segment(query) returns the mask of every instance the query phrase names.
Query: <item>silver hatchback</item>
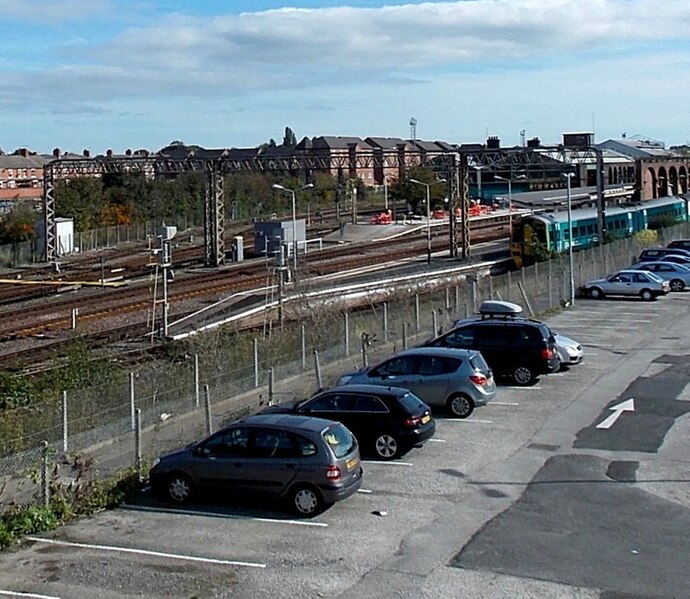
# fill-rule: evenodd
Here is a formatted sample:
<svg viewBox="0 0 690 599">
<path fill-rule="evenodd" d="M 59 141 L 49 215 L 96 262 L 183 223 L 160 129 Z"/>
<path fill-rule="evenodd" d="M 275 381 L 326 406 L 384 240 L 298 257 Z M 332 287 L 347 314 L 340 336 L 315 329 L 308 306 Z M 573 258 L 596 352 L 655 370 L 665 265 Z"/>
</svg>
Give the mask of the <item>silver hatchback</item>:
<svg viewBox="0 0 690 599">
<path fill-rule="evenodd" d="M 584 294 L 594 299 L 600 299 L 607 295 L 630 296 L 637 296 L 648 301 L 653 300 L 662 295 L 666 295 L 670 290 L 669 282 L 662 279 L 654 273 L 636 270 L 622 270 L 604 278 L 590 281 L 584 284 L 582 288 Z"/>
<path fill-rule="evenodd" d="M 473 411 L 475 407 L 484 405 L 496 395 L 496 387 L 492 372 L 480 352 L 473 350 L 432 347 L 424 347 L 405 350 L 376 365 L 343 375 L 338 381 L 338 385 L 351 384 L 369 384 L 393 386 L 405 388 L 411 391 L 434 409 L 445 409 L 453 416 L 466 419 Z"/>
</svg>

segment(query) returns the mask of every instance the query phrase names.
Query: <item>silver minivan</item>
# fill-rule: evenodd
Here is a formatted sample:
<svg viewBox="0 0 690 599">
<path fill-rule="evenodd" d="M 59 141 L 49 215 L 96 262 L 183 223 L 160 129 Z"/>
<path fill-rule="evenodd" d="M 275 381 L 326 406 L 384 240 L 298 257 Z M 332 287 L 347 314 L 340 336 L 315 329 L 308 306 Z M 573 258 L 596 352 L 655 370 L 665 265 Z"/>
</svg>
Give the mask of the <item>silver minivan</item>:
<svg viewBox="0 0 690 599">
<path fill-rule="evenodd" d="M 484 405 L 496 395 L 496 387 L 492 372 L 480 352 L 473 350 L 432 347 L 423 347 L 404 350 L 376 365 L 343 375 L 338 381 L 338 385 L 351 384 L 370 384 L 396 386 L 408 389 L 434 409 L 446 409 L 450 415 L 460 418 L 467 418 L 473 411 L 476 406 Z"/>
</svg>

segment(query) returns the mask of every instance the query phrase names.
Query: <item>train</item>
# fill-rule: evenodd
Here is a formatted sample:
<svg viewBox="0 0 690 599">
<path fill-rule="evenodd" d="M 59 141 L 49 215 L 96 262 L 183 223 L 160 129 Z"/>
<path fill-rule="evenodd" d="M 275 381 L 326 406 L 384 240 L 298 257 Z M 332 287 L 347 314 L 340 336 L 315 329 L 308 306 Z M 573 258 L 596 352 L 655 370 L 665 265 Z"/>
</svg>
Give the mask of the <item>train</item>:
<svg viewBox="0 0 690 599">
<path fill-rule="evenodd" d="M 519 268 L 547 258 L 555 253 L 566 252 L 569 248 L 568 214 L 566 210 L 547 212 L 537 212 L 524 216 L 515 223 L 511 232 L 511 253 L 517 267 Z M 626 237 L 642 230 L 675 224 L 688 220 L 689 201 L 680 196 L 668 196 L 627 205 L 611 206 L 605 208 L 605 225 L 607 240 Z M 596 208 L 578 208 L 571 211 L 573 238 L 572 246 L 574 251 L 595 246 L 599 243 L 597 212 Z"/>
</svg>

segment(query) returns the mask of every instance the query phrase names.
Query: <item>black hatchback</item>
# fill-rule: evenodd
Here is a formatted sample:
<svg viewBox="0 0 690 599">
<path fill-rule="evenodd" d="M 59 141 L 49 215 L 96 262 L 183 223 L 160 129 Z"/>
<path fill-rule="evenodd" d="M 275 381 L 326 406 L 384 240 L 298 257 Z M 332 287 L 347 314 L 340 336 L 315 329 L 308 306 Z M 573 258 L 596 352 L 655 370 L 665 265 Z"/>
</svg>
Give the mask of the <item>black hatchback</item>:
<svg viewBox="0 0 690 599">
<path fill-rule="evenodd" d="M 362 451 L 387 460 L 395 458 L 414 447 L 422 444 L 434 435 L 436 426 L 429 406 L 413 393 L 403 388 L 353 384 L 336 387 L 320 392 L 308 399 L 295 402 L 287 402 L 266 408 L 263 413 L 292 413 L 339 421 L 355 435 Z"/>
</svg>

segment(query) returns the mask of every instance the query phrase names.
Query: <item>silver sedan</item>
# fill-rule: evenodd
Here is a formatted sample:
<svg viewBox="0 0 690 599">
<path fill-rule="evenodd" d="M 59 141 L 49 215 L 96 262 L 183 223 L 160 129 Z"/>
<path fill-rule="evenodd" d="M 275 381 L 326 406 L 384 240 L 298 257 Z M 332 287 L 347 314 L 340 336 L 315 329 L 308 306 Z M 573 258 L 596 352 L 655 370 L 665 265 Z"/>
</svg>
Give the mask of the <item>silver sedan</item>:
<svg viewBox="0 0 690 599">
<path fill-rule="evenodd" d="M 584 284 L 582 288 L 585 294 L 594 299 L 602 298 L 607 295 L 630 296 L 640 296 L 643 300 L 650 301 L 661 295 L 666 295 L 670 290 L 669 283 L 654 273 L 640 270 L 621 270 L 604 278 L 590 281 Z"/>
<path fill-rule="evenodd" d="M 671 291 L 677 292 L 682 291 L 688 286 L 690 286 L 690 267 L 684 265 L 671 262 L 661 261 L 650 262 L 638 263 L 630 268 L 634 270 L 642 270 L 651 272 L 657 275 L 661 278 L 668 281 L 670 286 Z"/>
</svg>

